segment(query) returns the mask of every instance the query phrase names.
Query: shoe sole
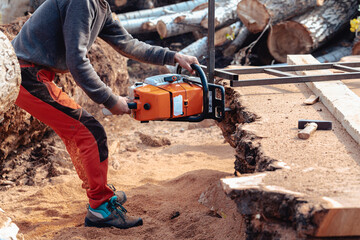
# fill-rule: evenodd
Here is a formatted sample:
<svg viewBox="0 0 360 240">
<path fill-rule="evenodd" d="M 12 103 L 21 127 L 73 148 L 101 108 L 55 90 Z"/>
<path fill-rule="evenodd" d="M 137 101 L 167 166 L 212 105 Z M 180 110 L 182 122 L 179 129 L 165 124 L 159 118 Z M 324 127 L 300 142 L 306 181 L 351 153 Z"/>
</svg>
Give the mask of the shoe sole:
<svg viewBox="0 0 360 240">
<path fill-rule="evenodd" d="M 110 225 L 112 224 L 102 223 L 98 223 L 90 221 L 88 218 L 85 218 L 85 227 L 96 227 L 100 228 L 115 227 L 121 229 L 126 229 L 134 227 L 143 225 L 143 222 L 141 218 L 135 225 L 122 227 L 118 226 Z"/>
</svg>

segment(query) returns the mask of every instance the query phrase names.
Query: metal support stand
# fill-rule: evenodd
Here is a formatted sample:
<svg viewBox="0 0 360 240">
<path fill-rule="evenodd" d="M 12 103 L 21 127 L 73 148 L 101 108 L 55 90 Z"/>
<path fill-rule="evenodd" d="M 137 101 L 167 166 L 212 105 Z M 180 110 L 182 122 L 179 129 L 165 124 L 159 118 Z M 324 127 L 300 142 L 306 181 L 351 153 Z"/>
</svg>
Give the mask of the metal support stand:
<svg viewBox="0 0 360 240">
<path fill-rule="evenodd" d="M 208 82 L 210 83 L 214 83 L 214 79 L 215 59 L 215 45 L 214 41 L 215 29 L 215 0 L 209 0 L 208 5 L 208 51 L 207 66 L 208 72 L 207 70 L 208 76 Z"/>
</svg>

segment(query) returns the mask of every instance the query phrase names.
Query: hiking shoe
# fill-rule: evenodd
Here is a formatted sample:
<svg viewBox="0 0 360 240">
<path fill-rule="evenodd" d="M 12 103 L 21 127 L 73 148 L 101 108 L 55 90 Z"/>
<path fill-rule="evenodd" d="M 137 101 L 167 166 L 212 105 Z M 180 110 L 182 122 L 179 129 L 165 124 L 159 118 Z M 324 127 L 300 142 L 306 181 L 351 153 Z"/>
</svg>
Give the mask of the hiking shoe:
<svg viewBox="0 0 360 240">
<path fill-rule="evenodd" d="M 122 229 L 125 229 L 138 226 L 143 225 L 142 219 L 137 217 L 133 217 L 126 215 L 127 211 L 117 200 L 117 196 L 113 196 L 109 201 L 102 204 L 98 208 L 94 209 L 90 207 L 88 208 L 88 212 L 85 219 L 85 226 L 90 227 L 114 227 Z"/>
<path fill-rule="evenodd" d="M 124 191 L 116 191 L 116 188 L 111 184 L 107 184 L 109 188 L 113 191 L 115 196 L 117 196 L 117 202 L 121 204 L 122 205 L 127 201 L 127 197 Z"/>
</svg>

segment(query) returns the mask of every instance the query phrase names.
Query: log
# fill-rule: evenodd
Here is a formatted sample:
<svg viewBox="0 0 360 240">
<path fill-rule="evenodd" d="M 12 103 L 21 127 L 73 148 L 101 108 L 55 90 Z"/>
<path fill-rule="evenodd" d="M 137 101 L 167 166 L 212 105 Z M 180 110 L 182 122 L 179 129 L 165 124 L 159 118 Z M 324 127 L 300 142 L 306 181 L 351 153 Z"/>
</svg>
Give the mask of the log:
<svg viewBox="0 0 360 240">
<path fill-rule="evenodd" d="M 30 9 L 29 0 L 9 0 L 7 1 L 3 1 L 0 5 L 0 10 L 1 20 L 0 24 L 7 24 L 13 21 L 18 17 L 21 17 L 25 15 Z"/>
<path fill-rule="evenodd" d="M 208 9 L 206 7 L 205 9 L 188 11 L 180 14 L 174 20 L 175 23 L 188 24 L 188 25 L 199 26 L 201 25 L 201 21 L 206 17 L 208 13 Z"/>
<path fill-rule="evenodd" d="M 347 25 L 350 19 L 356 12 L 358 4 L 356 0 L 347 0 L 341 1 L 331 0 L 327 0 L 321 7 L 317 7 L 303 15 L 293 18 L 291 20 L 279 23 L 273 26 L 270 31 L 267 41 L 269 51 L 276 60 L 280 62 L 286 62 L 286 56 L 289 54 L 297 54 L 310 53 L 327 42 L 341 29 Z"/>
<path fill-rule="evenodd" d="M 2 121 L 4 113 L 10 109 L 14 104 L 18 95 L 20 89 L 21 79 L 21 73 L 19 64 L 14 50 L 9 40 L 4 33 L 0 30 L 0 90 L 1 88 L 0 95 L 0 122 Z"/>
<path fill-rule="evenodd" d="M 354 43 L 352 49 L 352 55 L 360 55 L 360 37 L 356 37 L 354 41 Z"/>
<path fill-rule="evenodd" d="M 215 32 L 214 41 L 215 48 L 216 47 L 218 47 L 227 43 L 231 41 L 228 37 L 230 35 L 237 35 L 239 32 L 242 26 L 243 26 L 241 22 L 240 21 L 238 22 L 233 24 L 227 27 L 225 27 Z M 183 54 L 194 56 L 200 59 L 207 55 L 208 47 L 208 40 L 207 36 L 202 38 L 201 38 L 186 47 L 180 51 L 179 52 Z M 173 73 L 176 71 L 176 67 L 172 66 L 167 66 L 168 70 Z"/>
<path fill-rule="evenodd" d="M 207 0 L 193 0 L 191 1 L 181 2 L 181 3 L 169 5 L 162 7 L 138 11 L 129 12 L 129 13 L 118 14 L 118 17 L 120 21 L 124 20 L 125 19 L 135 19 L 151 17 L 157 17 L 171 13 L 174 13 L 188 11 L 195 8 L 196 7 L 201 4 L 206 3 L 207 3 Z"/>
<path fill-rule="evenodd" d="M 236 10 L 237 9 L 237 5 L 239 1 L 241 2 L 241 0 L 237 0 L 235 1 L 228 1 L 221 4 L 221 6 L 215 8 L 215 20 L 214 18 L 215 24 L 215 28 L 220 28 L 231 24 L 234 23 L 239 20 Z M 201 26 L 206 29 L 208 29 L 208 17 L 206 16 L 201 22 Z"/>
<path fill-rule="evenodd" d="M 250 35 L 250 31 L 248 30 L 246 26 L 243 25 L 240 29 L 238 34 L 236 37 L 230 44 L 223 52 L 223 55 L 227 57 L 232 56 L 239 50 L 246 40 Z"/>
<path fill-rule="evenodd" d="M 148 18 L 132 19 L 126 19 L 121 21 L 122 26 L 131 34 L 135 34 L 147 32 L 156 32 L 156 24 L 158 20 L 157 18 L 149 17 Z"/>
<path fill-rule="evenodd" d="M 178 23 L 174 22 L 172 18 L 166 17 L 165 17 L 158 21 L 156 25 L 156 29 L 161 38 L 166 38 L 183 34 L 195 31 L 197 31 L 201 30 L 201 26 L 194 26 L 186 24 Z"/>
<path fill-rule="evenodd" d="M 276 0 L 242 0 L 237 7 L 237 14 L 240 19 L 249 30 L 250 32 L 255 33 L 262 32 L 271 20 L 271 24 L 275 24 L 306 12 L 311 8 L 323 5 L 324 0 L 294 0 L 290 1 Z"/>
<path fill-rule="evenodd" d="M 351 52 L 352 50 L 351 46 L 336 46 L 328 49 L 327 49 L 326 53 L 318 56 L 314 54 L 314 57 L 321 63 L 332 62 L 336 62 L 340 60 L 342 58 L 346 56 L 348 56 L 352 54 Z"/>
</svg>

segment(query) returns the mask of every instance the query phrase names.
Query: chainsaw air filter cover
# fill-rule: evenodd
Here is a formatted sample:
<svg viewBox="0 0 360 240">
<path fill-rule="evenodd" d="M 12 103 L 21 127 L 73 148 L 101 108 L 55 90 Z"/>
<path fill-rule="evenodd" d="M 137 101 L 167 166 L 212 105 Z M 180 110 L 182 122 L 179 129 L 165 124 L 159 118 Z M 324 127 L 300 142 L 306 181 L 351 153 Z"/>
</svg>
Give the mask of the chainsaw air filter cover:
<svg viewBox="0 0 360 240">
<path fill-rule="evenodd" d="M 196 115 L 202 113 L 203 109 L 203 91 L 201 85 L 186 81 L 185 83 L 184 80 L 187 76 L 176 74 L 164 74 L 162 75 L 153 76 L 145 79 L 144 83 L 137 83 L 131 87 L 132 94 L 131 92 L 132 101 L 136 103 L 136 109 L 132 109 L 132 117 L 139 121 L 160 120 L 165 120 L 178 118 Z"/>
</svg>

